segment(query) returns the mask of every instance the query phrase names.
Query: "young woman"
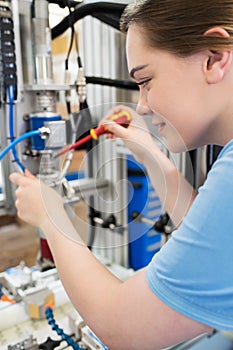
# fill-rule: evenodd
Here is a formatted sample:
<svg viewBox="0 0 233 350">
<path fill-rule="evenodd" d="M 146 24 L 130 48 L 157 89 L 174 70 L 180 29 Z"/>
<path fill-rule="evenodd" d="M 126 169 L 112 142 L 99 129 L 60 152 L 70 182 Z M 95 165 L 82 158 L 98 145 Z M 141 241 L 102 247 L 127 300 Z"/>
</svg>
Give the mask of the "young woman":
<svg viewBox="0 0 233 350">
<path fill-rule="evenodd" d="M 132 150 L 137 158 L 145 164 L 160 197 L 177 228 L 170 239 L 147 267 L 125 282 L 121 282 L 100 264 L 84 244 L 75 243 L 67 237 L 75 232 L 63 208 L 60 197 L 27 172 L 23 175 L 13 173 L 10 178 L 18 187 L 16 205 L 20 218 L 41 228 L 47 237 L 62 281 L 74 305 L 92 329 L 111 350 L 161 349 L 215 329 L 233 330 L 233 214 L 233 140 L 233 0 L 155 0 L 135 1 L 128 6 L 122 18 L 121 25 L 127 36 L 127 58 L 130 75 L 140 86 L 140 97 L 137 111 L 140 117 L 132 110 L 133 120 L 129 128 L 125 129 L 113 123 L 108 124 L 109 131 L 122 138 Z M 159 126 L 159 134 L 166 138 L 169 149 L 175 152 L 193 149 L 208 144 L 217 144 L 224 147 L 198 194 L 177 171 L 174 166 L 158 149 L 141 124 L 144 114 L 152 116 L 152 123 Z M 118 106 L 111 113 L 126 107 Z M 45 196 L 41 200 L 41 188 Z"/>
</svg>

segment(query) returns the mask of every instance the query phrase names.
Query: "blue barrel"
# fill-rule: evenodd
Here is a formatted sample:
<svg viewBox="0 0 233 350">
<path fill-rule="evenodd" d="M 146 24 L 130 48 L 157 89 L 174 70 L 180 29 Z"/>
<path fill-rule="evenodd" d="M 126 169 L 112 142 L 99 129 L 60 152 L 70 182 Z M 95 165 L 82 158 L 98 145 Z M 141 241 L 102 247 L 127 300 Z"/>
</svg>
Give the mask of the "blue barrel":
<svg viewBox="0 0 233 350">
<path fill-rule="evenodd" d="M 47 122 L 59 121 L 63 118 L 59 115 L 47 112 L 43 113 L 39 113 L 34 115 L 35 114 L 30 115 L 29 120 L 30 118 L 30 127 L 31 131 L 36 130 L 37 130 L 45 125 L 43 124 Z M 31 144 L 32 150 L 39 151 L 44 150 L 45 148 L 45 144 L 46 140 L 42 139 L 39 135 L 37 137 L 37 135 L 32 138 L 32 146 Z"/>
</svg>

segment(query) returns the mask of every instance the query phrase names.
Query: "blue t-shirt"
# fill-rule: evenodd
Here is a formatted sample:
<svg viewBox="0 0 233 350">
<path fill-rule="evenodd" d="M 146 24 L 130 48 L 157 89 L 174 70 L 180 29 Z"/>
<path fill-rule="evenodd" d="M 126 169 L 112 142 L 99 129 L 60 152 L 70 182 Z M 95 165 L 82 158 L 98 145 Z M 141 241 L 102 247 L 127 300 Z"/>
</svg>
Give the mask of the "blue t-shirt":
<svg viewBox="0 0 233 350">
<path fill-rule="evenodd" d="M 153 258 L 146 271 L 148 284 L 154 293 L 166 304 L 180 313 L 192 319 L 220 330 L 233 330 L 233 139 L 222 150 L 208 175 L 204 184 L 201 188 L 190 209 L 179 228 L 173 233 L 171 238 Z"/>
</svg>

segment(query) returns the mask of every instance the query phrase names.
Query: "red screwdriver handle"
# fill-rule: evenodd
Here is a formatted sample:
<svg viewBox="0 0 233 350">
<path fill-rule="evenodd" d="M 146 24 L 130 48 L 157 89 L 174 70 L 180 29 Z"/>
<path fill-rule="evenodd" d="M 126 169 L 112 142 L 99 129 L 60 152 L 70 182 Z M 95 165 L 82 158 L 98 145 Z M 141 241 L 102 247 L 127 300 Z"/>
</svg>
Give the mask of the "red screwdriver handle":
<svg viewBox="0 0 233 350">
<path fill-rule="evenodd" d="M 80 140 L 74 143 L 74 144 L 54 155 L 54 158 L 58 157 L 68 152 L 69 151 L 81 146 L 82 145 L 91 140 L 91 138 L 97 140 L 99 136 L 104 134 L 108 132 L 107 126 L 103 124 L 102 124 L 98 127 L 90 130 L 90 134 L 86 136 Z M 108 119 L 112 121 L 113 121 L 122 126 L 126 128 L 128 127 L 130 123 L 132 118 L 130 113 L 126 111 L 122 111 L 118 113 L 113 115 Z"/>
<path fill-rule="evenodd" d="M 113 115 L 108 119 L 112 121 L 113 121 L 122 126 L 126 128 L 128 127 L 132 118 L 130 113 L 126 111 L 122 111 L 118 113 Z M 98 127 L 90 130 L 90 134 L 93 139 L 97 140 L 99 136 L 104 134 L 108 132 L 107 126 L 106 126 L 102 124 Z"/>
</svg>

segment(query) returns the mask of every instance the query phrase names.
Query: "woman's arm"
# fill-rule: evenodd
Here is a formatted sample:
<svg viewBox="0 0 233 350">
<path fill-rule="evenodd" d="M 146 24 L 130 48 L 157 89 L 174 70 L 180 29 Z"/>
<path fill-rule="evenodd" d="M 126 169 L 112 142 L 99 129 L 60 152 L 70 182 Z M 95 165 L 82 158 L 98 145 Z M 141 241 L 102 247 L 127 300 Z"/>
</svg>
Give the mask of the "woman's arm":
<svg viewBox="0 0 233 350">
<path fill-rule="evenodd" d="M 165 210 L 169 215 L 172 220 L 175 227 L 178 227 L 181 223 L 184 217 L 187 213 L 191 205 L 197 194 L 197 192 L 184 177 L 177 168 L 155 144 L 153 148 L 151 145 L 151 152 L 152 154 L 148 154 L 144 159 L 144 164 L 146 167 L 148 174 L 155 189 L 160 199 L 163 204 Z"/>
<path fill-rule="evenodd" d="M 27 172 L 25 176 L 14 173 L 9 177 L 18 187 L 16 194 L 17 198 L 16 205 L 20 218 L 42 229 L 48 240 L 60 278 L 72 302 L 85 321 L 102 341 L 112 350 L 134 350 L 138 349 L 151 350 L 161 349 L 176 343 L 184 341 L 197 335 L 208 331 L 210 328 L 186 317 L 173 310 L 158 299 L 148 286 L 145 275 L 145 270 L 143 270 L 125 282 L 122 282 L 109 272 L 92 254 L 88 248 L 84 245 L 69 219 L 63 207 L 62 201 L 56 192 L 42 183 Z"/>
</svg>

